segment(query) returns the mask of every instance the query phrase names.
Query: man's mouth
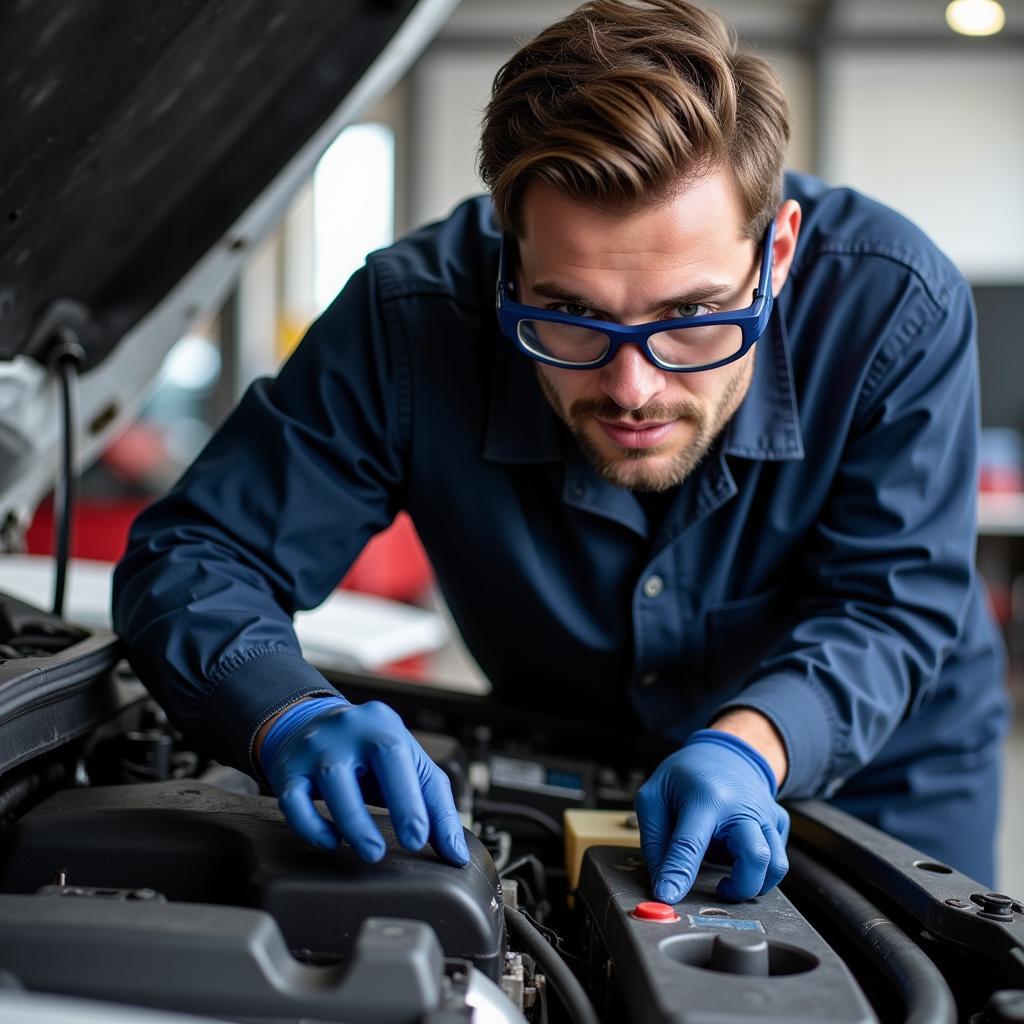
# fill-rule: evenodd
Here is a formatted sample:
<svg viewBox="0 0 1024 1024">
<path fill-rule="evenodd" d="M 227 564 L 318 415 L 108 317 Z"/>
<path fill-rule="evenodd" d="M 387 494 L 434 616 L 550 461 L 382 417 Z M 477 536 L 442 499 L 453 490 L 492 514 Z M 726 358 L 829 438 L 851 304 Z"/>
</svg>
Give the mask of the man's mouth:
<svg viewBox="0 0 1024 1024">
<path fill-rule="evenodd" d="M 637 424 L 606 421 L 598 418 L 597 422 L 606 435 L 618 446 L 629 449 L 643 449 L 655 447 L 665 440 L 678 423 L 675 419 L 662 422 Z"/>
</svg>

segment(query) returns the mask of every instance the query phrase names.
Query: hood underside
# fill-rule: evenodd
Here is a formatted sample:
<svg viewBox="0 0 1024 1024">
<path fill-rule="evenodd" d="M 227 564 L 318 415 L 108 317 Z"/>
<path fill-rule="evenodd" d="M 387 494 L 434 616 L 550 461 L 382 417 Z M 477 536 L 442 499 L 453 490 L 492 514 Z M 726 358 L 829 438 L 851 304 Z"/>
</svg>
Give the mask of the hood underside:
<svg viewBox="0 0 1024 1024">
<path fill-rule="evenodd" d="M 399 79 L 452 12 L 458 0 L 155 0 L 132 4 L 20 0 L 0 7 L 0 91 L 5 127 L 0 137 L 0 528 L 24 517 L 50 486 L 58 442 L 57 390 L 43 365 L 56 338 L 71 333 L 83 350 L 80 461 L 88 463 L 136 411 L 166 351 L 194 319 L 223 300 L 250 248 L 275 225 L 336 134 Z"/>
</svg>

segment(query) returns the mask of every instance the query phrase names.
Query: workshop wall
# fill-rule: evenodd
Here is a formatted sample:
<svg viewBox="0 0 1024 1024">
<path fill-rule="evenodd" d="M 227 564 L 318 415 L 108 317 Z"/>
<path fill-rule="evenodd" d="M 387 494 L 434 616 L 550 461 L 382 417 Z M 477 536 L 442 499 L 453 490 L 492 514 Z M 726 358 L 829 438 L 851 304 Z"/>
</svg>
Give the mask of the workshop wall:
<svg viewBox="0 0 1024 1024">
<path fill-rule="evenodd" d="M 984 53 L 872 51 L 849 49 L 836 53 L 828 68 L 831 115 L 824 120 L 826 164 L 822 173 L 831 181 L 849 183 L 888 202 L 920 224 L 942 246 L 972 282 L 1015 282 L 1024 281 L 1024 118 L 1020 109 L 1024 90 L 1024 49 Z"/>
</svg>

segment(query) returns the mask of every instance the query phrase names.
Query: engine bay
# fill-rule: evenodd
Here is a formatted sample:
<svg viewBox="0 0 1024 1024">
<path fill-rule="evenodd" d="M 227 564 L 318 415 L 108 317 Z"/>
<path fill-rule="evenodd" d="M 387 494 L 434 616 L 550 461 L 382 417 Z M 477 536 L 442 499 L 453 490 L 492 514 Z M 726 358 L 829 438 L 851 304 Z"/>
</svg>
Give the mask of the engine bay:
<svg viewBox="0 0 1024 1024">
<path fill-rule="evenodd" d="M 910 1019 L 928 999 L 951 1014 L 931 1019 L 1015 1020 L 998 1008 L 1024 985 L 1024 907 L 817 801 L 793 806 L 792 871 L 779 889 L 739 904 L 718 900 L 714 888 L 729 866 L 711 851 L 691 892 L 673 908 L 653 901 L 632 807 L 635 791 L 665 751 L 657 742 L 594 723 L 548 717 L 541 708 L 492 707 L 486 700 L 368 676 L 334 674 L 332 681 L 353 700 L 384 699 L 396 709 L 449 779 L 467 831 L 472 861 L 463 869 L 445 865 L 429 847 L 414 853 L 400 847 L 385 811 L 372 810 L 389 849 L 381 863 L 365 864 L 345 845 L 333 853 L 311 848 L 289 829 L 273 797 L 247 775 L 216 763 L 178 734 L 120 659 L 116 637 L 77 629 L 19 602 L 5 599 L 0 671 L 0 1002 L 37 997 L 176 1014 L 179 1021 L 520 1022 L 888 1021 Z"/>
</svg>

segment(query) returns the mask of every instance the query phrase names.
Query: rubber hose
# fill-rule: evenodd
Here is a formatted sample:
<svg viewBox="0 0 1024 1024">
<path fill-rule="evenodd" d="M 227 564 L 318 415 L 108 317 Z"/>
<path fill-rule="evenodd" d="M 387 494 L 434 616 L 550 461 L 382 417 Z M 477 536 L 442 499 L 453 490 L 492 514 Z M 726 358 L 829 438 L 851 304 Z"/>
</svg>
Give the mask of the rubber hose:
<svg viewBox="0 0 1024 1024">
<path fill-rule="evenodd" d="M 521 912 L 505 905 L 504 910 L 505 921 L 509 932 L 516 941 L 539 965 L 553 990 L 557 993 L 574 1024 L 600 1024 L 598 1016 L 589 998 L 579 981 L 558 954 Z"/>
</svg>

